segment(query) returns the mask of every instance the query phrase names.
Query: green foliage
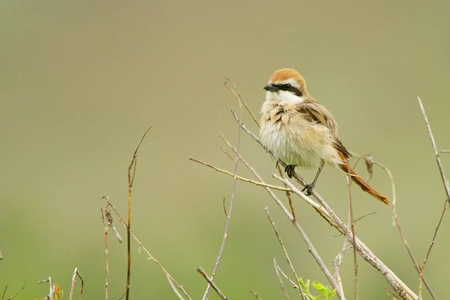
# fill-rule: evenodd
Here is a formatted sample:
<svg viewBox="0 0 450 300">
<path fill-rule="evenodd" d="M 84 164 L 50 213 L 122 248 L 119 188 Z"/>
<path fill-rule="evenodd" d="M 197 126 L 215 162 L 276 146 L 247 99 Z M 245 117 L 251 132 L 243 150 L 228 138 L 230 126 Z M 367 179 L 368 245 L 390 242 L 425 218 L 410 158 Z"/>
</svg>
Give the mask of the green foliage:
<svg viewBox="0 0 450 300">
<path fill-rule="evenodd" d="M 317 281 L 313 281 L 311 285 L 316 290 L 321 294 L 317 296 L 313 296 L 309 290 L 310 286 L 310 280 L 308 279 L 305 284 L 302 278 L 299 278 L 299 282 L 301 286 L 303 292 L 307 297 L 310 300 L 316 300 L 321 299 L 328 300 L 332 300 L 335 294 L 336 294 L 336 290 L 331 290 L 333 289 L 329 286 L 325 286 L 321 283 Z"/>
</svg>

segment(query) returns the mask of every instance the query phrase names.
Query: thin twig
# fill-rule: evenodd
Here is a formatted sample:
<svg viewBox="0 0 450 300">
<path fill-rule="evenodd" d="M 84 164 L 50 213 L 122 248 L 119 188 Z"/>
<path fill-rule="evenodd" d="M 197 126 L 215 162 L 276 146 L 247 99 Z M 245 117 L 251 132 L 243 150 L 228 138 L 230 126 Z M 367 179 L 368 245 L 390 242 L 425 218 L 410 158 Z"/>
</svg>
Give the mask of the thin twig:
<svg viewBox="0 0 450 300">
<path fill-rule="evenodd" d="M 335 272 L 334 276 L 338 284 L 343 291 L 343 287 L 342 280 L 340 274 L 340 269 L 343 262 L 344 256 L 346 250 L 350 249 L 350 246 L 347 246 L 348 242 L 348 240 L 344 238 L 344 240 L 343 245 L 341 250 L 334 260 L 333 259 L 333 264 L 335 267 Z"/>
<path fill-rule="evenodd" d="M 250 291 L 253 296 L 258 300 L 262 300 L 259 296 L 255 291 L 251 289 Z"/>
<path fill-rule="evenodd" d="M 259 128 L 260 126 L 260 125 L 257 119 L 254 114 L 243 99 L 237 90 L 237 89 L 234 83 L 230 79 L 226 78 L 225 77 L 226 81 L 224 83 L 226 88 L 235 95 L 239 102 L 243 104 L 247 111 L 251 116 L 253 120 Z M 232 87 L 229 86 L 230 82 L 232 86 Z"/>
<path fill-rule="evenodd" d="M 137 160 L 137 153 L 147 133 L 151 128 L 153 126 L 149 126 L 145 131 L 141 137 L 135 149 L 130 163 L 128 167 L 128 208 L 127 231 L 127 270 L 126 293 L 126 300 L 129 300 L 130 287 L 131 279 L 131 240 L 130 236 L 131 230 L 131 219 L 132 197 L 132 190 L 136 172 Z"/>
<path fill-rule="evenodd" d="M 192 157 L 188 158 L 192 161 L 196 162 L 211 168 L 217 171 L 228 175 L 242 181 L 254 184 L 258 186 L 261 186 L 276 190 L 285 191 L 290 191 L 290 189 L 272 185 L 261 182 L 256 181 L 236 175 L 231 172 L 227 171 L 228 170 L 221 169 L 210 164 L 202 161 L 198 159 Z"/>
<path fill-rule="evenodd" d="M 440 159 L 439 152 L 436 145 L 428 119 L 424 107 L 420 98 L 421 97 L 418 97 L 418 101 L 427 129 L 432 145 L 435 156 L 435 157 L 439 170 L 446 194 L 447 198 L 447 200 L 450 204 L 450 188 Z"/>
<path fill-rule="evenodd" d="M 177 296 L 180 300 L 185 300 L 183 296 L 181 295 L 177 289 L 177 288 L 169 276 L 166 276 L 167 279 L 172 289 Z"/>
<path fill-rule="evenodd" d="M 4 289 L 2 295 L 2 300 L 4 300 L 6 292 L 8 288 L 8 284 L 7 284 Z"/>
<path fill-rule="evenodd" d="M 289 281 L 289 282 L 295 290 L 297 287 L 297 286 L 295 282 L 286 274 L 284 272 L 278 264 L 277 267 L 279 271 L 284 278 Z"/>
<path fill-rule="evenodd" d="M 38 281 L 38 284 L 47 283 L 48 281 L 49 285 L 49 291 L 50 291 L 49 295 L 49 299 L 52 300 L 53 300 L 54 288 L 54 286 L 53 281 L 51 276 L 50 276 L 46 279 Z"/>
<path fill-rule="evenodd" d="M 296 216 L 295 211 L 293 204 L 292 198 L 292 194 L 290 191 L 286 191 L 286 196 L 288 199 L 289 205 L 291 209 L 292 217 L 293 215 L 294 220 L 296 220 Z M 279 176 L 283 178 L 285 178 L 282 170 L 279 163 L 277 161 L 276 166 L 279 172 Z M 288 188 L 286 184 L 284 184 L 285 188 Z"/>
<path fill-rule="evenodd" d="M 355 226 L 353 210 L 352 193 L 352 181 L 350 175 L 350 171 L 348 171 L 348 176 L 347 176 L 349 199 L 349 219 L 351 231 L 353 236 L 356 236 L 355 231 Z M 357 256 L 356 241 L 357 240 L 353 239 L 353 250 L 354 272 L 354 279 L 355 283 L 354 294 L 354 299 L 357 300 L 358 298 L 358 265 Z"/>
<path fill-rule="evenodd" d="M 234 205 L 238 175 L 237 175 L 239 163 L 239 155 L 237 155 L 234 161 L 233 183 L 232 188 L 232 192 L 229 207 L 227 214 L 225 227 L 223 237 L 218 256 L 217 257 L 214 268 L 211 274 L 211 281 L 213 281 L 215 277 L 219 267 L 223 254 L 228 237 L 232 214 Z M 242 110 L 242 106 L 243 102 L 241 97 L 237 91 L 233 83 L 232 90 L 225 82 L 225 86 L 238 98 L 239 110 L 239 117 L 241 116 Z M 237 129 L 237 153 L 240 154 L 241 140 L 241 131 L 239 127 Z M 208 284 L 202 299 L 206 300 L 210 290 L 212 284 Z"/>
<path fill-rule="evenodd" d="M 443 220 L 443 218 L 447 209 L 447 202 L 445 202 L 444 205 L 439 221 L 436 227 L 434 232 L 433 237 L 426 255 L 422 263 L 419 267 L 422 275 L 420 276 L 423 277 L 423 271 L 424 267 L 428 260 L 432 249 L 435 243 L 436 238 L 442 222 Z M 423 278 L 424 280 L 425 283 L 425 279 Z"/>
<path fill-rule="evenodd" d="M 76 282 L 76 277 L 78 276 L 80 279 L 81 283 L 80 300 L 82 299 L 84 286 L 84 281 L 81 275 L 78 270 L 78 268 L 75 268 L 74 271 L 72 278 L 72 283 L 70 292 L 69 297 L 70 300 L 74 299 L 73 298 L 74 290 Z"/>
<path fill-rule="evenodd" d="M 10 300 L 16 297 L 25 287 L 25 285 L 23 286 L 15 293 L 10 297 L 6 298 L 6 300 Z M 8 288 L 8 285 L 6 285 L 2 295 L 2 300 L 5 300 L 5 295 Z"/>
<path fill-rule="evenodd" d="M 440 217 L 438 224 L 435 229 L 431 243 L 426 255 L 421 265 L 419 266 L 421 278 L 421 282 L 423 279 L 423 271 L 428 260 L 435 242 L 436 237 L 439 230 L 445 213 L 447 208 L 446 204 L 448 203 L 450 206 L 450 192 L 449 183 L 446 177 L 441 161 L 439 153 L 428 119 L 427 115 L 420 97 L 418 97 L 418 101 L 427 129 L 429 137 L 431 141 L 435 157 L 444 187 L 447 199 Z"/>
<path fill-rule="evenodd" d="M 100 209 L 101 213 L 102 221 L 104 230 L 105 248 L 105 252 L 104 250 L 105 256 L 105 267 L 106 271 L 105 288 L 105 300 L 108 300 L 109 294 L 109 278 L 110 274 L 109 269 L 109 260 L 108 241 L 108 232 L 109 226 L 106 225 L 105 220 L 104 211 L 102 208 Z"/>
<path fill-rule="evenodd" d="M 298 281 L 299 276 L 297 274 L 290 258 L 286 248 L 279 234 L 274 222 L 271 217 L 268 207 L 267 208 L 266 206 L 265 211 L 268 217 L 270 223 L 273 229 L 282 249 L 285 256 L 287 262 L 293 274 L 296 281 L 297 281 L 296 286 L 300 294 L 302 299 L 305 300 L 307 299 L 306 294 L 305 296 L 303 292 Z"/>
<path fill-rule="evenodd" d="M 144 251 L 148 256 L 150 261 L 151 260 L 162 270 L 166 277 L 170 279 L 183 294 L 190 300 L 192 300 L 192 299 L 182 285 L 177 282 L 173 277 L 162 265 L 157 258 L 153 256 L 149 251 L 132 232 L 130 232 L 131 236 Z M 107 198 L 106 199 L 106 207 L 110 207 L 114 212 L 118 218 L 118 219 L 124 228 L 127 229 L 127 224 L 125 220 L 120 214 L 117 210 Z"/>
<path fill-rule="evenodd" d="M 279 281 L 281 290 L 282 290 L 284 295 L 285 295 L 285 298 L 289 300 L 290 298 L 284 286 L 283 280 L 282 279 L 280 275 L 280 270 L 276 262 L 276 258 L 274 257 L 273 261 L 276 274 Z"/>
<path fill-rule="evenodd" d="M 204 268 L 199 267 L 197 270 L 205 279 L 212 288 L 214 289 L 221 299 L 226 300 L 228 299 L 220 290 L 217 286 L 213 281 L 212 278 L 209 277 L 203 269 Z"/>
</svg>

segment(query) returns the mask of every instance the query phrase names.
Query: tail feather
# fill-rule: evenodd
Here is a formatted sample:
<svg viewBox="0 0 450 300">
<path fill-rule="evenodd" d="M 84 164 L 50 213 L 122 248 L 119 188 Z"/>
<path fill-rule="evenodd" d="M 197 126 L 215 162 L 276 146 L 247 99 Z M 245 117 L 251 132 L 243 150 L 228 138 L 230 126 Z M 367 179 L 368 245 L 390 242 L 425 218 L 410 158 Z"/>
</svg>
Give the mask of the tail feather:
<svg viewBox="0 0 450 300">
<path fill-rule="evenodd" d="M 346 162 L 343 163 L 338 166 L 346 173 L 351 175 L 351 179 L 364 191 L 370 194 L 374 197 L 386 204 L 389 205 L 389 202 L 387 198 L 379 193 L 363 180 Z"/>
</svg>

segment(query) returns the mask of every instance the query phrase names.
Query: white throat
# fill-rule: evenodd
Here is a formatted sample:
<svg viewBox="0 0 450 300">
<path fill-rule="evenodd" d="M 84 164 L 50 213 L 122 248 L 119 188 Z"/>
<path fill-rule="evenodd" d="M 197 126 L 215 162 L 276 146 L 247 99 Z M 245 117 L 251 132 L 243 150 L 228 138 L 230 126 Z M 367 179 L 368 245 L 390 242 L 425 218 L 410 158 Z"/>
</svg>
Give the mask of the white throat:
<svg viewBox="0 0 450 300">
<path fill-rule="evenodd" d="M 304 101 L 304 98 L 296 95 L 288 91 L 283 91 L 281 90 L 277 92 L 273 92 L 267 91 L 266 94 L 266 101 L 274 101 L 278 103 L 279 104 L 293 104 L 300 103 Z"/>
</svg>

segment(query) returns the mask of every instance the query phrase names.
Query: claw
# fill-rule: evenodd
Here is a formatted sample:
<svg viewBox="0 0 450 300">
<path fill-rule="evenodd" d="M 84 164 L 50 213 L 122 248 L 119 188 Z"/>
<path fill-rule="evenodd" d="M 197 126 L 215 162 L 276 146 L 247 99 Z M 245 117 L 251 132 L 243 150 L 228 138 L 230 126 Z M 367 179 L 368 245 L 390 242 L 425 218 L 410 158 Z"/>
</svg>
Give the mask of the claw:
<svg viewBox="0 0 450 300">
<path fill-rule="evenodd" d="M 292 178 L 294 172 L 295 166 L 296 165 L 288 165 L 285 167 L 285 171 L 290 179 L 291 178 Z"/>
<path fill-rule="evenodd" d="M 307 184 L 302 190 L 303 193 L 304 191 L 305 195 L 310 196 L 312 193 L 313 188 L 314 190 L 314 185 L 310 184 Z"/>
</svg>

